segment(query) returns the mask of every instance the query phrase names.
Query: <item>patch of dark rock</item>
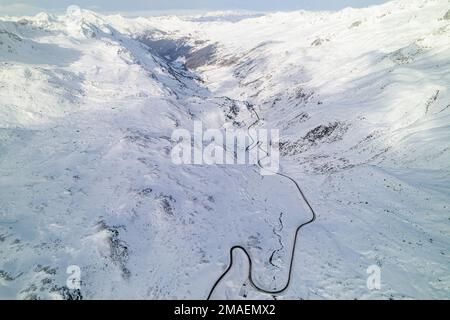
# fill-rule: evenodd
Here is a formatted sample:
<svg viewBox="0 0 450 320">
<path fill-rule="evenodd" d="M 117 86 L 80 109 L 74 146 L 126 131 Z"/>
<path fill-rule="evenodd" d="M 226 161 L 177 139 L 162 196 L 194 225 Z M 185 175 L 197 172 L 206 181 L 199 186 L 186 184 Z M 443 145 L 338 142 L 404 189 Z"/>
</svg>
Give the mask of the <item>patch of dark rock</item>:
<svg viewBox="0 0 450 320">
<path fill-rule="evenodd" d="M 320 46 L 326 42 L 330 41 L 328 40 L 330 39 L 324 39 L 318 38 L 312 42 L 311 45 L 312 46 Z"/>
<path fill-rule="evenodd" d="M 314 97 L 315 95 L 314 91 L 309 91 L 301 87 L 300 88 L 296 88 L 293 96 L 290 97 L 289 100 L 293 100 L 294 101 L 296 106 L 305 105 L 309 103 Z"/>
<path fill-rule="evenodd" d="M 35 293 L 38 289 L 36 285 L 34 284 L 30 284 L 24 289 L 20 291 L 21 294 L 25 294 L 25 295 L 23 299 L 26 300 L 39 300 L 39 296 Z"/>
<path fill-rule="evenodd" d="M 339 122 L 335 122 L 327 125 L 321 125 L 313 129 L 306 134 L 304 138 L 306 140 L 313 143 L 319 140 L 321 140 L 327 137 L 330 137 L 340 125 L 340 123 Z"/>
<path fill-rule="evenodd" d="M 148 147 L 156 138 L 145 132 L 135 129 L 127 128 L 127 133 L 124 138 L 126 140 L 141 147 Z"/>
<path fill-rule="evenodd" d="M 8 281 L 12 281 L 15 280 L 16 277 L 13 277 L 9 272 L 2 270 L 0 270 L 0 280 Z"/>
<path fill-rule="evenodd" d="M 414 61 L 416 57 L 424 52 L 424 49 L 416 44 L 417 43 L 413 43 L 405 47 L 399 49 L 387 55 L 388 59 L 389 58 L 395 63 L 399 65 L 406 64 L 408 64 Z"/>
<path fill-rule="evenodd" d="M 148 187 L 146 188 L 145 188 L 139 191 L 138 194 L 138 195 L 143 196 L 147 196 L 151 194 L 153 190 L 151 189 L 153 188 Z"/>
<path fill-rule="evenodd" d="M 176 200 L 170 195 L 162 195 L 159 197 L 160 203 L 162 208 L 165 213 L 172 216 L 174 215 L 174 211 L 172 205 L 170 204 L 176 202 Z"/>
<path fill-rule="evenodd" d="M 428 113 L 431 106 L 435 103 L 439 96 L 440 92 L 440 90 L 436 90 L 434 94 L 428 99 L 425 105 L 426 108 L 425 113 L 426 114 Z"/>
<path fill-rule="evenodd" d="M 235 103 L 234 103 L 229 106 L 228 107 L 228 111 L 227 109 L 226 115 L 227 119 L 232 120 L 234 120 L 238 114 L 240 110 L 239 106 Z"/>
<path fill-rule="evenodd" d="M 221 66 L 229 66 L 238 64 L 238 62 L 240 58 L 237 56 L 225 56 L 227 57 L 219 58 L 221 59 L 216 58 L 215 63 L 216 65 Z"/>
<path fill-rule="evenodd" d="M 303 88 L 297 88 L 295 92 L 294 98 L 297 100 L 301 100 L 301 101 L 306 103 L 314 94 L 313 92 L 308 92 Z"/>
<path fill-rule="evenodd" d="M 362 23 L 362 21 L 356 21 L 352 23 L 349 28 L 350 29 L 360 26 Z"/>
<path fill-rule="evenodd" d="M 448 10 L 444 16 L 443 19 L 446 20 L 450 20 L 450 10 Z"/>
<path fill-rule="evenodd" d="M 0 30 L 0 35 L 3 34 L 5 34 L 9 39 L 17 41 L 22 41 L 22 38 L 17 35 L 17 34 L 10 32 L 6 30 Z"/>
<path fill-rule="evenodd" d="M 261 245 L 261 234 L 257 233 L 256 235 L 252 235 L 248 237 L 247 244 L 250 247 L 261 250 L 262 249 L 260 243 Z"/>
<path fill-rule="evenodd" d="M 306 121 L 310 118 L 308 114 L 304 112 L 302 112 L 296 116 L 292 119 L 289 120 L 286 127 L 289 127 L 295 124 L 302 123 Z"/>
<path fill-rule="evenodd" d="M 348 129 L 348 126 L 344 123 L 336 121 L 337 122 L 330 123 L 326 125 L 320 125 L 312 129 L 302 138 L 298 140 L 294 141 L 284 141 L 280 142 L 280 151 L 282 156 L 291 155 L 295 155 L 305 151 L 310 147 L 318 145 L 321 143 L 332 143 L 341 139 Z"/>
<path fill-rule="evenodd" d="M 50 292 L 55 292 L 61 295 L 62 299 L 65 300 L 83 300 L 83 297 L 80 289 L 70 289 L 64 286 L 65 287 L 61 287 L 53 286 L 55 287 L 51 288 Z"/>
<path fill-rule="evenodd" d="M 55 268 L 53 268 L 47 265 L 48 266 L 43 266 L 39 264 L 34 268 L 34 272 L 43 272 L 50 275 L 56 275 L 57 271 L 57 269 Z"/>
<path fill-rule="evenodd" d="M 130 271 L 126 266 L 129 259 L 129 251 L 128 244 L 124 241 L 120 239 L 120 234 L 118 226 L 109 226 L 103 221 L 98 222 L 98 230 L 106 230 L 109 232 L 109 236 L 108 241 L 110 249 L 110 258 L 112 262 L 120 268 L 122 275 L 123 279 L 128 279 L 131 275 Z"/>
<path fill-rule="evenodd" d="M 264 58 L 252 59 L 247 58 L 247 59 L 240 63 L 239 64 L 233 73 L 233 76 L 238 79 L 242 80 L 246 78 L 252 71 L 254 69 L 258 67 L 259 66 L 263 66 L 265 62 Z"/>
</svg>

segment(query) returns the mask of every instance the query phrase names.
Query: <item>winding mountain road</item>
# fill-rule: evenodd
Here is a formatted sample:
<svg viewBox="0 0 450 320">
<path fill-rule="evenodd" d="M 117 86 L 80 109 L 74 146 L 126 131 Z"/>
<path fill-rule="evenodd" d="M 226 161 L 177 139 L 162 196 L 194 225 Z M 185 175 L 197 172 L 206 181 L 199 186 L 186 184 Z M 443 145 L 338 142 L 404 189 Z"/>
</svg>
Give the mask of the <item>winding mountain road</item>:
<svg viewBox="0 0 450 320">
<path fill-rule="evenodd" d="M 246 255 L 249 265 L 248 278 L 249 282 L 253 288 L 262 293 L 275 295 L 280 294 L 287 290 L 291 282 L 293 266 L 297 242 L 300 231 L 303 227 L 312 223 L 316 220 L 316 214 L 309 201 L 298 183 L 290 176 L 276 172 L 273 173 L 286 179 L 295 185 L 302 199 L 308 207 L 312 215 L 310 220 L 299 225 L 296 229 L 294 236 L 290 259 L 288 275 L 286 283 L 282 288 L 274 290 L 265 289 L 257 284 L 256 283 L 253 278 L 252 259 L 247 249 L 240 245 L 238 245 L 231 247 L 229 252 L 230 262 L 227 268 L 215 282 L 212 287 L 206 300 L 210 300 L 215 290 L 224 277 L 226 276 L 233 266 L 234 261 L 233 256 L 234 251 L 241 250 Z M 250 129 L 262 121 L 259 115 L 253 107 L 248 106 L 248 108 L 257 118 L 255 122 L 248 126 L 247 130 L 252 141 L 251 145 L 247 147 L 246 152 L 256 147 L 263 151 L 267 156 L 258 160 L 258 166 L 262 169 L 267 170 L 261 165 L 261 161 L 269 156 L 268 152 L 261 147 L 261 143 L 251 136 Z"/>
</svg>

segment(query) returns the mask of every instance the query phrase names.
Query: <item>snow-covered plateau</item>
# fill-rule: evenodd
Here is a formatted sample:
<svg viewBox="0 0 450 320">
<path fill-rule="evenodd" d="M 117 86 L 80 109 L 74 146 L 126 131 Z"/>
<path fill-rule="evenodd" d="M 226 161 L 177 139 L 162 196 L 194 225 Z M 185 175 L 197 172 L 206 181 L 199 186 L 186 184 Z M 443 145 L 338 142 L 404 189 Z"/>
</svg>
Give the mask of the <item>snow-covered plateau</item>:
<svg viewBox="0 0 450 320">
<path fill-rule="evenodd" d="M 172 133 L 176 128 L 192 129 L 194 121 L 202 121 L 205 128 L 247 127 L 256 120 L 251 107 L 263 118 L 260 127 L 280 129 L 281 172 L 297 180 L 318 216 L 315 222 L 302 228 L 297 243 L 291 283 L 286 291 L 277 295 L 263 294 L 247 284 L 248 261 L 242 251 L 235 251 L 233 267 L 213 293 L 214 299 L 450 299 L 450 2 L 446 0 L 395 0 L 379 6 L 330 12 L 301 11 L 259 14 L 228 12 L 197 15 L 126 18 L 119 15 L 103 15 L 73 7 L 62 15 L 39 14 L 31 17 L 0 17 L 0 299 L 206 299 L 214 283 L 230 263 L 229 249 L 236 244 L 246 247 L 252 256 L 254 281 L 272 291 L 285 285 L 295 227 L 309 219 L 311 214 L 292 183 L 279 176 L 262 176 L 256 165 L 176 165 L 171 161 Z M 379 268 L 380 288 L 368 287 L 371 266 Z M 80 288 L 70 286 L 71 270 L 80 278 Z"/>
</svg>

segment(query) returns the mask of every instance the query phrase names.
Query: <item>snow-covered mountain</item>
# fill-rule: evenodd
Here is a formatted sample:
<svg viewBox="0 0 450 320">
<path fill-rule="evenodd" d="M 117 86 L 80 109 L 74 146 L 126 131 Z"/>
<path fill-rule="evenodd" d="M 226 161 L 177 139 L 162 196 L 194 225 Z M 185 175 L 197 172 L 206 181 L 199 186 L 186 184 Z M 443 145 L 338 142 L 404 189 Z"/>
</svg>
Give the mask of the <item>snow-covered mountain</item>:
<svg viewBox="0 0 450 320">
<path fill-rule="evenodd" d="M 450 298 L 450 290 L 450 24 L 450 2 L 443 0 L 400 0 L 364 9 L 347 9 L 337 12 L 296 12 L 264 14 L 212 13 L 201 16 L 171 16 L 129 19 L 116 15 L 106 16 L 72 7 L 66 15 L 54 16 L 43 13 L 33 17 L 0 17 L 0 298 L 40 299 L 57 298 L 69 299 L 84 298 L 204 299 L 229 262 L 229 247 L 243 244 L 253 256 L 255 280 L 266 288 L 279 288 L 285 284 L 295 228 L 311 216 L 293 185 L 277 176 L 261 176 L 256 165 L 176 165 L 171 162 L 172 132 L 179 127 L 191 130 L 196 119 L 208 128 L 245 127 L 256 121 L 248 106 L 253 106 L 263 118 L 263 127 L 280 129 L 281 172 L 291 175 L 302 186 L 317 214 L 317 221 L 302 229 L 297 247 L 291 287 L 276 298 L 299 299 Z M 213 298 L 258 299 L 274 298 L 244 286 L 248 265 L 244 255 L 235 253 L 236 264 L 214 293 Z M 367 267 L 374 265 L 381 267 L 381 289 L 367 289 Z M 81 290 L 66 287 L 68 266 L 80 266 Z"/>
</svg>

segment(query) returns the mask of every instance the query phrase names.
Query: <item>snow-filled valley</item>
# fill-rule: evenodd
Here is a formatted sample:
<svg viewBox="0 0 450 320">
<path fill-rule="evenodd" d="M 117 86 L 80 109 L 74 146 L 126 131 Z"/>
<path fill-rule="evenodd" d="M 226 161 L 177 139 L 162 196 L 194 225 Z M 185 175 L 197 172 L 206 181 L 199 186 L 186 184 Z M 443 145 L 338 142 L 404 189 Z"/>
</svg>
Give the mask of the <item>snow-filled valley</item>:
<svg viewBox="0 0 450 320">
<path fill-rule="evenodd" d="M 177 127 L 192 130 L 194 121 L 202 121 L 205 128 L 247 127 L 256 121 L 252 108 L 262 117 L 259 127 L 280 129 L 280 172 L 289 175 L 302 187 L 317 215 L 315 222 L 302 228 L 297 244 L 290 288 L 278 295 L 263 294 L 247 284 L 248 263 L 243 252 L 235 251 L 233 267 L 213 293 L 212 299 L 450 299 L 450 2 L 446 0 L 397 0 L 378 6 L 334 12 L 287 12 L 260 14 L 216 13 L 197 15 L 128 18 L 72 8 L 64 15 L 39 14 L 32 17 L 0 17 L 0 299 L 206 299 L 215 281 L 229 265 L 229 249 L 236 244 L 246 247 L 252 257 L 254 281 L 273 291 L 286 283 L 294 230 L 312 216 L 293 184 L 279 176 L 262 176 L 256 165 L 176 165 L 171 161 L 172 133 Z M 371 291 L 367 284 L 369 266 L 379 266 L 382 287 Z M 80 267 L 81 289 L 67 288 L 68 266 Z"/>
</svg>

